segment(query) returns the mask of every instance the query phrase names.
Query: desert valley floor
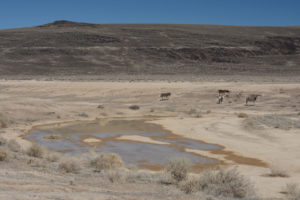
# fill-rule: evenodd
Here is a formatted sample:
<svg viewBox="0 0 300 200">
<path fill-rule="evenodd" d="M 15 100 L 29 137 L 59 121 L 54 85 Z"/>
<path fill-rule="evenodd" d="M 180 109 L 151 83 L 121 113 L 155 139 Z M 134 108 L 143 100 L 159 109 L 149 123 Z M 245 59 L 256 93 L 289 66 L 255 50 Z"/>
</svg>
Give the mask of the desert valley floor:
<svg viewBox="0 0 300 200">
<path fill-rule="evenodd" d="M 249 82 L 241 81 L 229 82 L 145 81 L 68 81 L 0 80 L 0 117 L 1 123 L 0 136 L 7 140 L 14 139 L 25 149 L 31 145 L 30 141 L 24 139 L 24 135 L 34 126 L 68 122 L 96 120 L 106 120 L 118 118 L 126 120 L 144 118 L 148 118 L 148 122 L 160 125 L 174 134 L 201 141 L 222 146 L 221 150 L 217 151 L 203 150 L 194 151 L 194 153 L 210 158 L 214 158 L 227 167 L 237 166 L 238 171 L 252 182 L 259 197 L 269 199 L 285 199 L 284 189 L 287 183 L 300 183 L 300 83 L 296 81 L 292 82 Z M 62 174 L 41 164 L 34 166 L 19 154 L 12 154 L 15 156 L 10 161 L 0 162 L 0 199 L 83 199 L 128 199 L 156 199 L 160 198 L 171 199 L 200 199 L 194 194 L 185 194 L 169 186 L 162 186 L 155 184 L 122 184 L 104 183 L 97 181 L 97 176 L 84 171 L 78 174 Z M 222 104 L 217 104 L 218 89 L 227 89 L 231 91 Z M 285 171 L 289 177 L 275 177 L 267 176 L 272 168 Z M 248 94 L 261 94 L 256 103 L 245 106 L 245 100 Z M 170 100 L 160 101 L 161 92 L 171 92 Z M 153 142 L 142 137 L 129 137 L 131 141 Z M 138 110 L 128 109 L 133 105 L 140 106 Z"/>
</svg>

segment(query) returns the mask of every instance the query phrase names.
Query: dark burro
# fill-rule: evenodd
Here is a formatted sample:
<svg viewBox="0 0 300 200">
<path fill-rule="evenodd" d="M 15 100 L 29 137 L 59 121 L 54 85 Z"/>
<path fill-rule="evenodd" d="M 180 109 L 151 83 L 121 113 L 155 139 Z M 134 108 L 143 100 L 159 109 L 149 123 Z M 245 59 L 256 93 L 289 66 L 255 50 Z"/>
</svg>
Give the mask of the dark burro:
<svg viewBox="0 0 300 200">
<path fill-rule="evenodd" d="M 262 96 L 258 94 L 252 94 L 246 97 L 246 105 L 248 105 L 248 102 L 253 102 L 254 105 L 256 101 L 259 96 Z"/>
<path fill-rule="evenodd" d="M 169 92 L 165 93 L 161 93 L 160 95 L 161 101 L 165 100 L 169 100 L 168 99 L 171 95 L 171 93 Z"/>
<path fill-rule="evenodd" d="M 231 26 L 197 25 L 139 24 L 117 24 L 109 25 L 81 23 L 66 21 L 57 21 L 44 25 L 33 27 L 16 29 L 0 30 L 0 76 L 7 78 L 19 76 L 25 77 L 38 76 L 51 76 L 55 77 L 64 76 L 109 76 L 116 78 L 126 75 L 165 76 L 182 75 L 204 76 L 215 75 L 230 75 L 285 76 L 300 75 L 300 27 L 251 27 Z"/>
</svg>

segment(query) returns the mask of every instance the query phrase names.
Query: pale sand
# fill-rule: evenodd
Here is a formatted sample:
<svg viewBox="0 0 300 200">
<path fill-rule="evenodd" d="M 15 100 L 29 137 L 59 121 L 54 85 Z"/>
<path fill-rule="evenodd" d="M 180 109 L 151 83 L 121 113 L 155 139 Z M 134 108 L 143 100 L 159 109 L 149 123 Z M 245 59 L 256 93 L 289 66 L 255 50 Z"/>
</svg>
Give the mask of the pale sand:
<svg viewBox="0 0 300 200">
<path fill-rule="evenodd" d="M 251 179 L 260 195 L 264 197 L 285 197 L 281 193 L 286 184 L 292 182 L 300 183 L 300 129 L 283 130 L 274 128 L 266 128 L 262 130 L 246 130 L 243 126 L 243 119 L 237 117 L 236 113 L 243 112 L 250 116 L 260 116 L 268 114 L 296 114 L 300 112 L 300 83 L 261 83 L 233 82 L 219 83 L 209 82 L 100 82 L 26 81 L 0 81 L 0 114 L 0 119 L 6 122 L 9 127 L 0 129 L 1 136 L 10 139 L 16 138 L 26 149 L 31 143 L 19 137 L 27 132 L 32 126 L 42 124 L 76 120 L 92 120 L 96 118 L 117 117 L 139 117 L 150 116 L 161 117 L 150 122 L 159 124 L 176 134 L 224 146 L 226 150 L 232 151 L 237 155 L 260 159 L 270 165 L 274 165 L 286 171 L 291 176 L 287 178 L 274 178 L 263 176 L 269 172 L 268 168 L 243 165 L 237 165 L 240 172 Z M 229 99 L 225 98 L 224 104 L 216 104 L 217 89 L 228 89 L 232 91 Z M 255 106 L 244 106 L 246 95 L 252 93 L 262 94 Z M 219 159 L 236 166 L 236 164 L 225 157 L 208 151 L 198 151 L 202 155 Z M 169 101 L 160 101 L 159 96 L 161 92 L 171 92 L 172 94 Z M 148 138 L 130 136 L 130 140 L 150 142 Z M 139 105 L 141 109 L 133 111 L 127 108 L 131 105 Z M 240 92 L 244 95 L 239 99 L 235 96 Z M 88 117 L 78 116 L 82 113 L 87 113 Z M 104 109 L 98 109 L 97 105 L 103 105 Z M 196 109 L 196 113 L 191 112 L 191 109 Z"/>
<path fill-rule="evenodd" d="M 151 139 L 152 138 L 136 135 L 123 135 L 121 136 L 116 138 L 116 140 L 123 140 L 127 141 L 130 140 L 128 141 L 141 142 L 148 143 L 162 145 L 168 145 L 169 143 L 158 141 Z"/>
<path fill-rule="evenodd" d="M 98 143 L 102 142 L 102 140 L 97 138 L 87 138 L 83 140 L 83 142 L 88 143 Z"/>
</svg>

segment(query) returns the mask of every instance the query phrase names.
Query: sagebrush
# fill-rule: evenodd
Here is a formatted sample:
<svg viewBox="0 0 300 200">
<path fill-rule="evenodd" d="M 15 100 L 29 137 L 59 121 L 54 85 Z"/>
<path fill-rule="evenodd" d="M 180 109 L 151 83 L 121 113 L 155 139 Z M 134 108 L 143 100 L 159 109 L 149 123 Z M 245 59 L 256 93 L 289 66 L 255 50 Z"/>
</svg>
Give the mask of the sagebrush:
<svg viewBox="0 0 300 200">
<path fill-rule="evenodd" d="M 14 152 L 18 152 L 21 151 L 21 147 L 20 144 L 13 139 L 11 140 L 9 140 L 7 144 L 8 148 L 12 151 Z"/>
<path fill-rule="evenodd" d="M 106 170 L 111 169 L 115 169 L 119 168 L 123 166 L 123 162 L 121 158 L 117 155 L 112 153 L 108 154 L 102 154 L 95 158 L 96 159 L 91 160 L 90 165 L 95 168 L 96 171 Z"/>
<path fill-rule="evenodd" d="M 294 183 L 290 183 L 286 185 L 285 194 L 286 192 L 287 200 L 300 200 L 300 190 L 297 184 Z"/>
<path fill-rule="evenodd" d="M 277 168 L 279 167 L 271 166 L 270 170 L 270 174 L 269 172 L 268 176 L 273 177 L 289 177 L 288 173 L 282 169 Z"/>
<path fill-rule="evenodd" d="M 44 154 L 44 149 L 40 146 L 36 144 L 34 144 L 27 150 L 27 154 L 32 157 L 42 158 Z"/>
<path fill-rule="evenodd" d="M 9 152 L 7 151 L 8 150 L 2 147 L 0 147 L 0 161 L 5 161 L 9 160 L 10 156 Z"/>
<path fill-rule="evenodd" d="M 180 183 L 179 188 L 187 194 L 189 194 L 195 192 L 199 190 L 199 183 L 197 179 L 193 178 L 191 179 L 189 179 Z"/>
<path fill-rule="evenodd" d="M 184 158 L 175 158 L 170 160 L 168 166 L 167 165 L 167 170 L 171 175 L 174 180 L 178 182 L 179 182 L 186 179 L 188 174 L 189 169 L 191 164 L 190 164 L 189 160 L 188 160 Z"/>
<path fill-rule="evenodd" d="M 46 155 L 46 159 L 50 162 L 56 162 L 61 158 L 61 154 L 59 153 L 54 152 L 50 152 Z"/>
<path fill-rule="evenodd" d="M 68 159 L 61 161 L 59 164 L 58 168 L 62 171 L 66 173 L 79 173 L 80 169 L 81 169 L 80 164 L 76 159 Z"/>
<path fill-rule="evenodd" d="M 199 189 L 209 194 L 211 194 L 215 196 L 220 196 L 234 198 L 242 198 L 254 195 L 254 191 L 251 184 L 249 180 L 244 177 L 245 176 L 240 175 L 236 168 L 226 169 L 222 167 L 219 170 L 215 169 L 210 169 L 203 172 L 199 179 Z"/>
</svg>

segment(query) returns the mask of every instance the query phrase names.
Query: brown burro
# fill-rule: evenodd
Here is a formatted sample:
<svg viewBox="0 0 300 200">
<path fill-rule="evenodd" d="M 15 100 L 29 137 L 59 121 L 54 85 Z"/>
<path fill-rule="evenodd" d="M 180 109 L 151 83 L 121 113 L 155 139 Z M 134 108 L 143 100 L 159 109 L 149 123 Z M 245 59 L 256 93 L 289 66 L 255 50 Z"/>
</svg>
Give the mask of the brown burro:
<svg viewBox="0 0 300 200">
<path fill-rule="evenodd" d="M 258 94 L 252 94 L 246 97 L 246 105 L 248 105 L 248 102 L 253 102 L 253 105 L 257 99 L 258 96 L 262 96 Z"/>
<path fill-rule="evenodd" d="M 219 91 L 218 89 L 219 96 L 222 95 L 227 95 L 231 92 L 228 90 L 224 90 L 220 89 Z"/>
<path fill-rule="evenodd" d="M 161 93 L 160 98 L 161 96 L 161 101 L 165 100 L 169 100 L 168 99 L 171 95 L 171 93 L 169 92 L 165 93 Z"/>
</svg>

